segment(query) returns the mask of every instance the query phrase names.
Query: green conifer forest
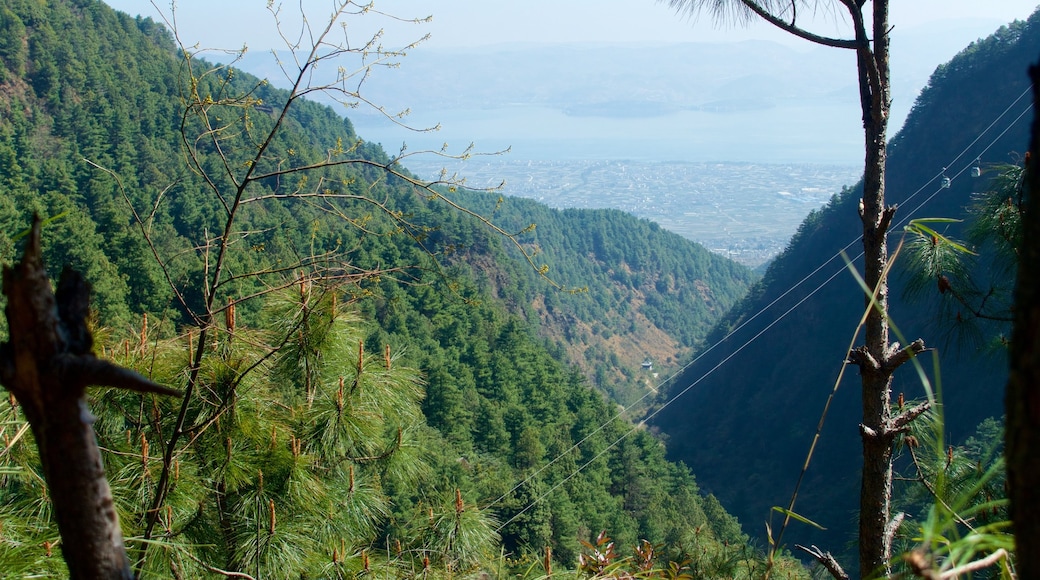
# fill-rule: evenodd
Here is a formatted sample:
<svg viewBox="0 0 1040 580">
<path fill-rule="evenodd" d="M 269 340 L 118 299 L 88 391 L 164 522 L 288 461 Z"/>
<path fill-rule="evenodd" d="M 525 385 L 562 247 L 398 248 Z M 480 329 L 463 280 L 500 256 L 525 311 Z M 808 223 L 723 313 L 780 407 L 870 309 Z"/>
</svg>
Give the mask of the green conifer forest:
<svg viewBox="0 0 1040 580">
<path fill-rule="evenodd" d="M 749 269 L 622 210 L 564 210 L 467 186 L 463 175 L 424 181 L 407 168 L 416 151 L 387 151 L 356 131 L 350 117 L 359 106 L 401 122 L 405 118 L 365 100 L 366 79 L 392 69 L 410 50 L 337 38 L 341 23 L 371 11 L 352 2 L 335 2 L 330 21 L 280 22 L 289 50 L 278 53 L 288 89 L 235 68 L 242 52 L 202 50 L 169 23 L 115 12 L 100 0 L 6 0 L 0 4 L 0 246 L 6 318 L 0 321 L 0 379 L 8 393 L 0 408 L 0 578 L 88 578 L 67 538 L 67 486 L 53 486 L 54 465 L 79 464 L 41 413 L 60 399 L 104 466 L 100 501 L 123 540 L 108 542 L 121 578 L 713 578 L 841 578 L 854 557 L 863 440 L 885 431 L 895 476 L 884 542 L 894 558 L 864 569 L 910 577 L 1018 577 L 1004 462 L 1002 405 L 1028 189 L 1028 68 L 1040 47 L 1040 12 L 971 45 L 936 71 L 885 154 L 886 227 L 892 266 L 880 275 L 891 290 L 884 322 L 908 333 L 881 358 L 902 364 L 883 400 L 907 423 L 866 430 L 849 340 L 872 309 L 858 280 L 863 183 L 843 190 L 805 219 L 788 246 L 759 277 Z M 887 40 L 865 40 L 865 27 L 854 41 L 831 43 L 887 59 Z M 786 2 L 673 2 L 697 10 L 707 7 L 786 9 Z M 84 370 L 50 397 L 25 388 Z M 33 278 L 36 300 L 19 295 L 40 251 L 47 273 Z M 445 165 L 489 152 L 443 147 Z M 24 326 L 25 310 L 57 324 Z M 839 3 L 860 17 L 865 3 Z"/>
<path fill-rule="evenodd" d="M 485 193 L 422 184 L 333 110 L 185 52 L 162 24 L 115 12 L 97 0 L 13 1 L 0 6 L 0 261 L 9 265 L 21 254 L 32 215 L 41 215 L 44 259 L 51 273 L 72 266 L 92 284 L 91 321 L 96 354 L 182 392 L 182 399 L 99 388 L 87 393 L 131 564 L 139 577 L 347 577 L 377 571 L 388 576 L 544 575 L 548 569 L 607 568 L 641 557 L 645 569 L 724 576 L 754 575 L 764 564 L 734 519 L 710 496 L 702 496 L 689 469 L 665 459 L 664 446 L 607 398 L 634 401 L 646 390 L 636 362 L 619 362 L 617 336 L 639 345 L 636 320 L 678 351 L 691 349 L 753 280 L 749 271 L 622 212 L 558 212 Z M 35 445 L 19 403 L 12 396 L 0 414 L 5 445 L 0 458 L 0 567 L 7 576 L 63 577 L 66 573 Z M 649 296 L 661 285 L 682 289 L 670 297 Z M 257 135 L 271 135 L 263 155 L 256 155 Z M 787 560 L 778 569 L 801 575 L 801 567 Z M 333 159 L 319 173 L 300 170 Z"/>
</svg>

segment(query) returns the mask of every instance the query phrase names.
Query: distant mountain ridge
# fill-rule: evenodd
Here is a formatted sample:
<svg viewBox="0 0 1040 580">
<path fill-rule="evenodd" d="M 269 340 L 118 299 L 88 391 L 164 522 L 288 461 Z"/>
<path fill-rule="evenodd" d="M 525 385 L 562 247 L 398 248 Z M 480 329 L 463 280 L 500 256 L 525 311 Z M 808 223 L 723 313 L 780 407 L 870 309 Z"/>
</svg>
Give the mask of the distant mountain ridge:
<svg viewBox="0 0 1040 580">
<path fill-rule="evenodd" d="M 392 150 L 405 141 L 411 150 L 439 148 L 444 141 L 457 146 L 475 142 L 482 151 L 511 148 L 518 159 L 579 159 L 738 160 L 742 152 L 772 149 L 777 155 L 790 144 L 792 132 L 801 135 L 814 118 L 804 109 L 807 104 L 837 120 L 849 117 L 836 111 L 853 111 L 857 108 L 853 77 L 835 73 L 843 69 L 841 56 L 826 51 L 810 53 L 811 66 L 804 66 L 799 51 L 783 45 L 758 41 L 735 43 L 690 43 L 655 46 L 615 44 L 509 45 L 470 49 L 416 49 L 400 60 L 398 69 L 381 71 L 365 83 L 369 96 L 384 104 L 388 112 L 411 111 L 406 121 L 416 127 L 442 126 L 436 133 L 418 133 L 402 130 L 371 112 L 358 111 L 350 113 L 360 133 Z M 269 54 L 249 52 L 239 66 L 276 83 L 281 76 Z M 833 144 L 858 127 L 854 120 L 848 123 L 831 123 L 813 129 L 828 132 L 821 140 Z M 839 163 L 843 160 L 825 150 L 806 162 Z M 732 113 L 751 111 L 758 115 L 746 120 Z M 725 130 L 735 119 L 742 124 L 739 130 Z M 796 161 L 787 155 L 782 159 L 758 159 L 767 162 Z M 416 86 L 425 87 L 417 94 L 409 89 Z M 749 88 L 756 91 L 749 102 Z M 787 118 L 786 124 L 772 121 Z"/>
<path fill-rule="evenodd" d="M 858 162 L 858 105 L 852 54 L 808 45 L 804 48 L 766 41 L 723 43 L 699 42 L 691 28 L 690 42 L 657 44 L 616 42 L 546 44 L 524 43 L 471 47 L 420 46 L 399 61 L 399 69 L 383 71 L 366 81 L 366 92 L 393 112 L 410 109 L 409 121 L 419 126 L 443 125 L 435 134 L 418 134 L 400 130 L 361 110 L 350 113 L 361 134 L 394 150 L 403 141 L 412 148 L 438 148 L 443 141 L 463 146 L 473 140 L 483 150 L 513 146 L 518 159 L 653 159 L 669 161 L 734 161 L 824 163 Z M 897 28 L 893 31 L 894 123 L 901 123 L 934 66 L 963 47 L 951 38 L 976 38 L 988 34 L 1002 23 L 953 20 L 927 27 Z M 266 51 L 250 51 L 240 63 L 241 68 L 278 83 L 282 76 Z M 801 149 L 794 146 L 812 137 L 820 146 Z M 707 116 L 690 119 L 679 114 L 703 111 Z M 409 88 L 423 86 L 417 94 Z"/>
<path fill-rule="evenodd" d="M 672 401 L 652 422 L 666 437 L 671 457 L 686 462 L 752 532 L 759 533 L 773 506 L 787 504 L 824 404 L 846 355 L 844 350 L 863 310 L 863 295 L 837 255 L 845 247 L 854 260 L 859 251 L 858 188 L 844 193 L 806 219 L 786 250 L 772 264 L 761 281 L 712 333 L 710 349 L 670 385 L 661 401 Z M 887 188 L 888 203 L 900 204 L 889 247 L 898 245 L 902 220 L 918 217 L 963 217 L 973 191 L 986 187 L 987 178 L 969 178 L 969 166 L 1014 162 L 1027 145 L 1029 97 L 1026 70 L 1036 60 L 1040 43 L 1040 12 L 1025 22 L 1017 22 L 970 46 L 935 71 L 901 131 L 890 141 Z M 860 462 L 858 378 L 848 372 L 829 411 L 821 440 L 799 496 L 796 511 L 828 528 L 825 533 L 798 526 L 784 539 L 805 544 L 814 543 L 837 551 L 854 538 Z M 964 439 L 984 417 L 1001 416 L 1006 367 L 1002 357 L 950 344 L 930 302 L 909 302 L 904 293 L 906 278 L 898 261 L 890 283 L 891 317 L 910 340 L 920 337 L 940 354 L 942 394 L 951 443 Z M 892 390 L 910 397 L 922 396 L 920 383 L 906 368 L 896 379 Z M 953 177 L 950 189 L 941 188 L 941 176 Z"/>
<path fill-rule="evenodd" d="M 692 30 L 690 42 L 650 44 L 628 42 L 552 44 L 522 43 L 472 47 L 419 47 L 400 60 L 399 69 L 372 77 L 365 88 L 389 109 L 400 108 L 424 109 L 479 108 L 518 104 L 577 109 L 617 102 L 638 102 L 678 108 L 698 107 L 710 102 L 749 98 L 749 86 L 760 86 L 758 100 L 773 103 L 787 99 L 837 99 L 855 107 L 855 94 L 850 98 L 846 89 L 856 87 L 850 70 L 851 54 L 816 47 L 796 48 L 771 41 L 698 42 Z M 905 111 L 943 53 L 951 54 L 959 48 L 948 37 L 983 36 L 1002 24 L 997 21 L 988 22 L 951 20 L 933 26 L 894 30 L 896 111 Z M 268 53 L 257 51 L 247 53 L 239 65 L 245 70 L 279 81 Z M 407 86 L 424 86 L 422 95 L 408 94 Z"/>
</svg>

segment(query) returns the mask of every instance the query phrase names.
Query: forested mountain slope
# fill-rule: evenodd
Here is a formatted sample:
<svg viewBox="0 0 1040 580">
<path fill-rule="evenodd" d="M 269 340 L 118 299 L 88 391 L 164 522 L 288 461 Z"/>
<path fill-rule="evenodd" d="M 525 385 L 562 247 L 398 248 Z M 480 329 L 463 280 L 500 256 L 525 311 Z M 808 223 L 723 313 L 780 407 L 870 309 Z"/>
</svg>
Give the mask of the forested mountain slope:
<svg viewBox="0 0 1040 580">
<path fill-rule="evenodd" d="M 458 544 L 437 534 L 434 514 L 448 513 L 486 527 L 497 520 L 501 544 L 474 543 L 470 557 L 529 556 L 550 547 L 563 566 L 574 566 L 580 541 L 604 529 L 624 547 L 642 538 L 731 563 L 742 553 L 740 530 L 712 497 L 703 500 L 689 471 L 665 460 L 661 444 L 626 420 L 568 360 L 578 360 L 604 384 L 645 379 L 612 367 L 637 367 L 645 352 L 660 358 L 693 346 L 750 282 L 750 272 L 649 224 L 617 212 L 554 212 L 535 204 L 465 192 L 432 194 L 378 168 L 390 162 L 383 150 L 359 141 L 350 123 L 325 106 L 295 101 L 272 147 L 296 167 L 324 159 L 332 148 L 358 161 L 330 168 L 320 179 L 344 195 L 325 207 L 283 194 L 304 184 L 275 178 L 255 184 L 256 202 L 243 208 L 217 302 L 225 305 L 224 333 L 213 344 L 206 394 L 189 407 L 192 434 L 175 464 L 155 455 L 171 432 L 177 402 L 151 402 L 117 393 L 98 393 L 94 402 L 102 437 L 126 536 L 148 571 L 204 573 L 200 559 L 226 569 L 265 568 L 265 575 L 331 574 L 328 565 L 369 566 L 368 552 L 404 545 L 386 558 L 442 559 L 445 570 L 459 570 Z M 82 270 L 94 287 L 98 351 L 173 384 L 184 379 L 183 353 L 192 350 L 194 315 L 211 307 L 201 303 L 211 249 L 229 211 L 185 161 L 182 132 L 188 75 L 171 36 L 159 24 L 114 12 L 97 0 L 15 1 L 0 6 L 0 262 L 9 263 L 32 213 L 55 218 L 44 226 L 45 259 L 54 273 L 66 264 Z M 0 501 L 4 530 L 0 567 L 8 572 L 60 574 L 60 561 L 45 554 L 57 536 L 46 515 L 29 436 L 5 450 Z M 402 428 L 378 423 L 395 449 L 425 468 L 382 459 L 374 442 L 360 442 L 345 456 L 335 434 L 318 429 L 358 393 L 343 380 L 355 368 L 355 388 L 378 366 L 372 381 L 423 387 L 422 417 L 408 415 L 409 401 L 386 411 L 385 420 L 411 421 Z M 250 131 L 270 127 L 287 94 L 237 72 L 192 70 L 204 95 L 249 94 L 254 99 L 219 111 L 242 114 Z M 299 357 L 325 368 L 320 375 L 262 351 L 288 321 L 280 313 L 314 306 L 331 318 L 331 338 L 310 354 L 303 330 L 283 335 Z M 441 194 L 487 215 L 507 229 L 538 228 L 517 238 L 560 285 L 589 287 L 585 293 L 557 293 L 485 223 L 439 202 Z M 241 167 L 249 158 L 248 146 L 219 152 L 201 147 L 200 170 L 219 176 L 223 166 Z M 296 283 L 304 266 L 335 277 L 337 302 L 328 295 L 311 305 L 310 283 Z M 184 478 L 160 515 L 149 507 L 159 470 Z M 372 504 L 351 504 L 365 525 L 333 507 L 363 486 Z M 134 543 L 145 521 L 159 517 L 162 524 L 152 543 Z M 23 424 L 17 407 L 4 406 L 4 424 Z M 301 501 L 299 485 L 332 502 Z M 270 544 L 249 544 L 266 528 Z M 129 207 L 145 216 L 139 228 Z M 247 507 L 227 512 L 232 499 Z M 635 348 L 639 361 L 621 357 Z"/>
<path fill-rule="evenodd" d="M 745 267 L 711 252 L 649 221 L 639 219 L 618 210 L 555 210 L 532 200 L 513 198 L 503 205 L 493 206 L 494 198 L 474 199 L 472 207 L 495 216 L 495 222 L 511 232 L 533 223 L 537 226 L 523 241 L 538 262 L 549 266 L 549 277 L 571 288 L 582 287 L 582 293 L 544 291 L 544 282 L 531 277 L 531 268 L 503 272 L 489 281 L 496 296 L 526 313 L 526 317 L 537 325 L 540 333 L 564 350 L 567 360 L 576 361 L 602 390 L 627 407 L 659 382 L 656 376 L 670 374 L 706 335 L 705 320 L 717 320 L 745 293 L 753 278 Z M 649 356 L 658 374 L 652 374 L 640 366 Z"/>
<path fill-rule="evenodd" d="M 550 265 L 549 278 L 565 286 L 588 289 L 581 296 L 551 292 L 533 269 L 495 261 L 470 260 L 500 271 L 513 270 L 499 285 L 500 297 L 532 321 L 541 316 L 541 331 L 567 352 L 603 390 L 614 393 L 621 402 L 629 402 L 645 393 L 646 376 L 636 374 L 642 361 L 648 355 L 665 374 L 704 336 L 708 327 L 745 292 L 754 277 L 749 271 L 651 224 L 616 211 L 560 212 L 516 198 L 497 208 L 497 196 L 466 192 L 457 196 L 461 204 L 490 214 L 510 232 L 538 225 L 523 241 L 540 253 L 537 263 Z M 8 98 L 17 98 L 28 88 L 60 109 L 51 132 L 76 135 L 72 144 L 52 142 L 50 153 L 91 160 L 120 174 L 128 191 L 148 198 L 159 174 L 177 182 L 169 204 L 159 209 L 187 225 L 211 200 L 192 198 L 199 194 L 185 190 L 175 142 L 179 90 L 172 79 L 163 79 L 132 102 L 121 97 L 125 84 L 144 77 L 155 64 L 144 64 L 140 72 L 120 54 L 94 68 L 85 64 L 90 48 L 50 46 L 47 42 L 22 43 L 21 21 L 10 17 L 3 51 L 10 63 Z M 55 168 L 78 184 L 78 192 L 103 236 L 91 233 L 92 228 L 61 226 L 55 240 L 66 247 L 49 246 L 86 271 L 95 284 L 98 303 L 107 320 L 126 320 L 130 312 L 158 311 L 167 299 L 159 271 L 146 259 L 138 259 L 144 248 L 118 213 L 123 202 L 98 170 L 82 164 Z M 500 247 L 472 242 L 491 236 L 467 231 L 444 243 L 460 251 L 486 254 Z M 336 131 L 339 121 L 322 113 L 299 111 L 295 123 L 306 123 L 309 131 Z M 448 229 L 456 218 L 434 203 L 433 227 Z M 10 111 L 8 137 L 25 115 L 32 115 L 31 108 Z M 145 35 L 160 36 L 162 28 L 145 23 Z M 128 39 L 120 43 L 137 54 L 148 52 L 128 43 L 144 41 Z M 262 98 L 276 93 L 264 86 L 256 95 Z M 549 314 L 553 303 L 565 304 L 564 310 Z M 360 150 L 370 156 L 378 149 L 365 144 Z M 14 164 L 24 152 L 10 149 Z M 0 247 L 0 256 L 10 256 L 10 248 Z M 463 229 L 476 229 L 473 222 L 464 221 Z M 107 256 L 126 256 L 116 264 Z M 459 254 L 454 261 L 467 261 L 468 255 Z M 61 183 L 44 189 L 60 191 Z M 86 257 L 100 251 L 97 261 Z M 83 43 L 73 35 L 69 43 Z M 102 276 L 118 270 L 119 276 Z"/>
<path fill-rule="evenodd" d="M 855 262 L 861 248 L 857 203 L 861 193 L 856 189 L 837 194 L 826 207 L 808 216 L 789 245 L 745 299 L 717 326 L 697 362 L 669 386 L 663 401 L 671 401 L 652 421 L 666 437 L 670 456 L 691 465 L 706 488 L 716 493 L 750 530 L 761 531 L 772 506 L 787 506 L 828 396 L 842 366 L 852 334 L 863 311 L 863 295 L 838 254 L 843 248 Z M 985 190 L 996 171 L 987 169 L 992 164 L 1015 163 L 1027 146 L 1029 95 L 1026 71 L 1040 48 L 1040 15 L 1017 22 L 972 45 L 934 73 L 903 128 L 890 144 L 886 198 L 899 206 L 889 245 L 896 248 L 906 219 L 928 217 L 964 217 L 974 192 Z M 1001 415 L 1007 364 L 1000 349 L 993 353 L 986 344 L 955 341 L 948 320 L 940 321 L 933 301 L 907 298 L 906 259 L 895 264 L 890 289 L 892 319 L 910 341 L 920 337 L 939 353 L 947 437 L 955 444 L 971 434 L 981 419 Z M 819 532 L 800 525 L 785 541 L 817 544 L 839 552 L 855 535 L 861 450 L 858 427 L 861 415 L 859 377 L 847 372 L 827 415 L 822 437 L 799 495 L 796 511 L 828 528 Z M 908 364 L 897 376 L 892 390 L 910 399 L 924 396 L 921 385 Z M 963 240 L 961 226 L 951 225 L 945 233 Z M 981 159 L 982 177 L 970 177 L 976 158 Z M 1007 287 L 1013 281 L 1005 276 L 994 283 Z M 953 181 L 948 189 L 941 187 L 944 174 Z"/>
</svg>

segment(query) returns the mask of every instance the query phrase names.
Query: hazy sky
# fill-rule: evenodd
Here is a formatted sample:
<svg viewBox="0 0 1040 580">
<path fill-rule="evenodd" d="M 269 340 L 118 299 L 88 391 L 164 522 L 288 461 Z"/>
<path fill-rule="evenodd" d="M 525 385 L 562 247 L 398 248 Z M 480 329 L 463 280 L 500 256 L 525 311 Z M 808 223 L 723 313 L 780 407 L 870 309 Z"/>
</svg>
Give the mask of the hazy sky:
<svg viewBox="0 0 1040 580">
<path fill-rule="evenodd" d="M 344 19 L 350 45 L 363 44 L 380 27 L 386 31 L 382 44 L 387 49 L 397 49 L 429 33 L 431 39 L 417 50 L 460 47 L 468 48 L 507 43 L 663 43 L 768 40 L 806 49 L 819 48 L 760 22 L 746 28 L 716 27 L 707 14 L 696 21 L 655 0 L 374 0 L 375 9 L 403 20 L 377 14 Z M 1000 25 L 1030 16 L 1040 0 L 892 0 L 893 50 L 893 132 L 900 127 L 917 95 L 938 63 L 946 62 L 969 43 L 990 34 Z M 245 44 L 257 58 L 271 48 L 285 49 L 285 41 L 279 39 L 266 0 L 176 0 L 177 25 L 181 42 L 207 49 L 239 49 Z M 492 148 L 514 146 L 515 155 L 539 159 L 544 142 L 524 145 L 509 119 L 490 119 L 465 113 L 458 119 L 423 107 L 420 98 L 408 103 L 418 111 L 412 121 L 417 125 L 443 123 L 444 129 L 429 139 L 461 141 L 494 139 Z M 858 145 L 861 135 L 853 91 L 845 130 L 820 117 L 818 128 L 812 124 L 816 117 L 806 120 L 807 130 L 818 132 L 830 156 L 825 162 L 857 163 L 862 154 Z M 284 5 L 283 21 L 287 31 L 299 31 L 299 11 L 301 4 L 313 26 L 325 25 L 333 0 L 274 0 Z M 158 9 L 170 17 L 170 0 L 104 0 L 116 9 L 161 20 Z M 583 144 L 581 149 L 587 156 L 591 142 L 614 142 L 618 139 L 590 138 L 605 125 L 590 117 L 582 127 L 567 129 L 566 136 Z M 415 144 L 421 139 L 410 132 L 394 133 L 394 128 L 362 127 L 365 137 L 378 142 Z M 833 15 L 822 14 L 811 30 L 824 35 L 847 37 L 847 26 Z M 524 127 L 537 128 L 544 141 L 563 143 L 554 121 L 540 118 L 525 120 Z M 835 58 L 847 58 L 851 70 L 854 63 L 852 51 L 837 51 Z M 432 22 L 419 24 L 410 20 L 432 15 Z M 644 136 L 647 143 L 661 141 L 661 135 Z M 834 6 L 839 0 L 820 0 L 820 6 Z M 220 62 L 219 53 L 207 53 L 206 58 Z M 841 140 L 835 135 L 847 131 L 848 139 Z M 854 144 L 842 150 L 838 141 Z M 781 120 L 761 124 L 782 126 Z M 624 140 L 637 139 L 633 133 Z"/>
<path fill-rule="evenodd" d="M 680 16 L 664 2 L 643 0 L 376 0 L 376 9 L 405 19 L 433 15 L 433 22 L 420 26 L 381 19 L 379 25 L 387 30 L 389 46 L 399 37 L 402 41 L 430 32 L 429 47 L 474 46 L 511 42 L 676 42 L 741 40 L 752 38 L 792 42 L 791 37 L 761 22 L 749 28 L 717 27 L 706 16 L 695 22 Z M 279 43 L 272 32 L 272 19 L 266 8 L 267 0 L 177 0 L 178 25 L 184 41 L 210 47 L 237 48 L 247 43 L 252 49 L 267 49 Z M 996 24 L 1027 18 L 1037 6 L 1037 0 L 893 0 L 890 20 L 896 28 L 912 28 L 943 19 L 973 19 Z M 149 0 L 106 0 L 109 5 L 126 12 L 156 17 L 157 12 Z M 301 0 L 314 21 L 327 12 L 331 0 Z M 820 32 L 835 32 L 839 24 L 825 17 L 818 23 Z M 155 0 L 155 4 L 169 14 L 169 0 Z M 294 0 L 285 2 L 286 12 L 291 12 L 299 5 Z"/>
</svg>

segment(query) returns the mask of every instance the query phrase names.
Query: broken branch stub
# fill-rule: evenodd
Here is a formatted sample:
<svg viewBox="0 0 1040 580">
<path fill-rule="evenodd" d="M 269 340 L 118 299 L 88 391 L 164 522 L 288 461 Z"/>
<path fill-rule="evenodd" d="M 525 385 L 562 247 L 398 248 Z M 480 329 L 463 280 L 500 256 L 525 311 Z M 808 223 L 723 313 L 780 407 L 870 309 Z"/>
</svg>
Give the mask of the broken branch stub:
<svg viewBox="0 0 1040 580">
<path fill-rule="evenodd" d="M 64 269 L 54 294 L 42 261 L 39 217 L 35 217 L 24 255 L 17 265 L 3 268 L 3 292 L 7 299 L 5 311 L 9 327 L 9 340 L 0 346 L 0 383 L 14 394 L 31 426 L 61 537 L 61 549 L 72 578 L 133 578 L 93 427 L 94 418 L 87 406 L 84 389 L 91 385 L 116 387 L 144 393 L 180 394 L 152 382 L 137 373 L 95 357 L 92 351 L 92 338 L 86 323 L 89 303 L 89 284 L 76 271 Z"/>
</svg>

